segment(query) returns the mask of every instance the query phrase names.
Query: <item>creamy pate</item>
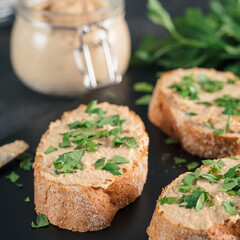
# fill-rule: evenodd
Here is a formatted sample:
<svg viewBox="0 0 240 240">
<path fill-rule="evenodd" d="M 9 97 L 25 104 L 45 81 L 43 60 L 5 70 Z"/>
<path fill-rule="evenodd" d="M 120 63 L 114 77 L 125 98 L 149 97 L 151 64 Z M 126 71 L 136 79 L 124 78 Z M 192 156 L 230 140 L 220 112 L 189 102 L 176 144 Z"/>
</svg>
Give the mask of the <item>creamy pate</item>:
<svg viewBox="0 0 240 240">
<path fill-rule="evenodd" d="M 186 113 L 186 116 L 190 118 L 193 122 L 209 130 L 210 129 L 205 126 L 204 122 L 209 122 L 213 127 L 212 131 L 220 129 L 225 129 L 227 125 L 228 115 L 223 115 L 224 107 L 219 107 L 214 104 L 207 106 L 203 104 L 195 104 L 198 102 L 208 102 L 213 103 L 214 100 L 228 94 L 235 98 L 240 98 L 240 82 L 238 78 L 229 72 L 224 73 L 220 72 L 212 72 L 208 70 L 203 69 L 199 69 L 195 71 L 193 77 L 196 82 L 199 82 L 199 76 L 204 75 L 210 79 L 214 81 L 221 81 L 225 83 L 222 90 L 211 93 L 206 92 L 202 90 L 198 95 L 199 99 L 190 101 L 188 97 L 184 98 L 178 93 L 177 94 L 175 89 L 169 88 L 173 83 L 178 83 L 182 81 L 184 75 L 193 74 L 193 70 L 185 70 L 181 69 L 176 71 L 175 70 L 175 74 L 168 75 L 165 77 L 165 81 L 162 81 L 162 88 L 164 92 L 171 102 L 177 106 L 177 108 Z M 230 121 L 228 133 L 240 133 L 240 116 L 231 116 Z M 228 79 L 234 80 L 236 84 L 228 84 Z M 188 113 L 193 112 L 197 114 L 196 116 L 189 116 Z"/>
<path fill-rule="evenodd" d="M 121 119 L 126 120 L 122 125 L 123 131 L 118 135 L 121 137 L 129 136 L 135 138 L 139 146 L 138 148 L 129 148 L 125 146 L 116 147 L 112 147 L 113 136 L 94 140 L 94 142 L 103 144 L 96 148 L 99 150 L 95 152 L 85 152 L 81 160 L 82 165 L 84 170 L 76 170 L 78 173 L 71 173 L 56 175 L 54 172 L 55 169 L 52 163 L 62 154 L 74 150 L 76 144 L 71 143 L 71 147 L 63 148 L 58 148 L 58 143 L 62 141 L 62 136 L 58 134 L 70 131 L 67 124 L 77 121 L 98 119 L 98 115 L 85 113 L 85 108 L 79 108 L 73 111 L 64 113 L 63 118 L 51 123 L 49 127 L 48 133 L 43 136 L 37 150 L 38 161 L 36 161 L 34 167 L 39 169 L 42 176 L 49 180 L 69 186 L 77 185 L 99 187 L 107 188 L 112 183 L 116 176 L 105 170 L 95 170 L 94 166 L 96 161 L 101 158 L 106 157 L 106 161 L 108 161 L 116 155 L 124 157 L 128 159 L 131 163 L 121 164 L 117 165 L 122 168 L 119 170 L 122 174 L 131 171 L 134 167 L 139 165 L 143 160 L 143 155 L 144 147 L 148 141 L 148 137 L 144 129 L 142 121 L 136 121 L 133 114 L 130 114 L 128 107 L 113 105 L 106 103 L 102 103 L 95 106 L 98 108 L 102 108 L 104 112 L 106 112 L 104 116 L 110 116 L 119 114 Z M 58 150 L 49 154 L 44 153 L 50 145 L 51 145 L 59 149 Z M 101 129 L 106 129 L 110 130 L 117 127 L 106 125 Z"/>
<path fill-rule="evenodd" d="M 231 215 L 226 211 L 222 205 L 222 201 L 234 202 L 236 210 L 240 210 L 240 196 L 231 196 L 225 192 L 217 191 L 222 186 L 224 179 L 219 180 L 217 184 L 210 183 L 209 181 L 204 179 L 199 178 L 193 186 L 200 187 L 209 192 L 209 197 L 214 201 L 214 206 L 208 208 L 207 204 L 200 210 L 198 212 L 194 209 L 186 209 L 183 207 L 179 207 L 178 203 L 171 205 L 167 204 L 159 205 L 159 212 L 163 212 L 163 216 L 168 219 L 171 223 L 195 230 L 204 230 L 209 228 L 214 225 L 221 224 L 225 221 L 229 220 L 235 223 L 239 218 L 239 213 L 236 215 Z M 190 172 L 181 175 L 175 180 L 173 185 L 170 185 L 164 193 L 163 196 L 172 197 L 180 196 L 181 194 L 176 187 L 178 185 L 183 185 L 182 181 Z M 240 160 L 233 160 L 226 158 L 220 160 L 226 165 L 221 169 L 221 174 L 225 174 L 228 170 L 230 168 L 234 167 L 238 164 L 240 164 Z M 211 167 L 207 166 L 202 169 L 201 174 L 207 174 Z"/>
</svg>

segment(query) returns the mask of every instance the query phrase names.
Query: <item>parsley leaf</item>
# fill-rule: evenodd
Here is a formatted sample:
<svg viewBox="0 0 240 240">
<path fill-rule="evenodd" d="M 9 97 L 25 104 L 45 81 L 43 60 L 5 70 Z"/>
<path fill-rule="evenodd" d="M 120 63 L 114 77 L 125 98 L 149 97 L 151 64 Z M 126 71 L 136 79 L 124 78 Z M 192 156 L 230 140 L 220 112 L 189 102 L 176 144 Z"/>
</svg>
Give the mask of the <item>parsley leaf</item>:
<svg viewBox="0 0 240 240">
<path fill-rule="evenodd" d="M 95 108 L 89 111 L 89 115 L 96 114 L 100 117 L 104 117 L 104 113 L 102 109 L 100 108 Z"/>
<path fill-rule="evenodd" d="M 196 206 L 196 211 L 198 211 L 202 209 L 204 207 L 205 203 L 205 197 L 204 193 L 201 193 L 201 194 L 197 201 Z"/>
<path fill-rule="evenodd" d="M 51 145 L 50 145 L 45 152 L 45 154 L 49 154 L 58 150 L 58 149 L 54 147 Z"/>
<path fill-rule="evenodd" d="M 196 116 L 197 114 L 193 112 L 189 112 L 188 115 L 191 116 Z"/>
<path fill-rule="evenodd" d="M 106 97 L 110 99 L 115 99 L 116 98 L 116 94 L 112 92 L 108 91 L 107 93 L 106 91 Z"/>
<path fill-rule="evenodd" d="M 147 82 L 139 82 L 135 83 L 133 87 L 134 91 L 138 92 L 142 92 L 151 93 L 153 90 L 153 85 Z"/>
<path fill-rule="evenodd" d="M 98 102 L 97 100 L 92 100 L 88 105 L 85 111 L 87 113 L 88 113 L 93 109 L 94 109 Z"/>
<path fill-rule="evenodd" d="M 215 99 L 214 101 L 217 106 L 223 107 L 226 109 L 223 112 L 223 114 L 228 115 L 233 115 L 240 116 L 240 98 L 234 98 L 229 94 L 227 94 L 223 96 L 225 97 Z"/>
<path fill-rule="evenodd" d="M 129 163 L 129 160 L 121 156 L 115 155 L 110 161 L 109 163 L 114 164 L 118 164 Z"/>
<path fill-rule="evenodd" d="M 31 225 L 33 228 L 38 228 L 45 227 L 49 225 L 49 222 L 47 218 L 44 214 L 40 214 L 37 218 L 36 223 L 36 225 L 33 221 Z"/>
<path fill-rule="evenodd" d="M 103 170 L 105 170 L 113 174 L 114 175 L 123 175 L 119 172 L 117 171 L 121 169 L 121 168 L 111 163 L 108 163 L 104 166 Z"/>
<path fill-rule="evenodd" d="M 224 86 L 224 82 L 220 81 L 214 81 L 210 79 L 204 75 L 199 75 L 199 80 L 201 81 L 199 81 L 202 86 L 204 90 L 205 91 L 209 93 L 211 93 L 222 90 Z"/>
<path fill-rule="evenodd" d="M 175 187 L 178 188 L 180 192 L 187 192 L 192 190 L 196 190 L 196 187 L 191 184 L 186 184 L 188 185 L 179 185 Z"/>
<path fill-rule="evenodd" d="M 194 180 L 198 178 L 201 172 L 201 170 L 198 170 L 194 172 L 187 175 L 182 181 L 185 185 L 192 184 Z"/>
<path fill-rule="evenodd" d="M 227 191 L 231 190 L 237 186 L 238 186 L 238 182 L 237 179 L 232 179 L 229 178 L 225 179 L 223 184 L 219 190 L 220 191 Z"/>
<path fill-rule="evenodd" d="M 188 161 L 186 159 L 182 158 L 174 157 L 174 160 L 175 164 L 180 164 L 185 163 Z"/>
<path fill-rule="evenodd" d="M 179 197 L 167 197 L 165 196 L 158 200 L 160 203 L 160 205 L 167 204 L 171 204 L 169 205 L 176 203 L 179 199 Z"/>
<path fill-rule="evenodd" d="M 184 98 L 188 97 L 191 99 L 189 100 L 194 100 L 198 99 L 198 95 L 200 92 L 200 87 L 198 83 L 194 81 L 193 76 L 193 74 L 191 74 L 183 76 L 183 80 L 181 82 L 172 84 L 170 87 L 176 89 L 176 91 L 180 93 L 180 95 Z"/>
<path fill-rule="evenodd" d="M 100 119 L 101 120 L 97 123 L 97 127 L 100 128 L 104 126 L 105 125 L 118 126 L 122 125 L 123 122 L 125 122 L 125 120 L 121 120 L 119 115 L 114 115 L 112 116 L 104 117 Z"/>
<path fill-rule="evenodd" d="M 135 101 L 135 105 L 145 105 L 145 106 L 149 105 L 150 101 L 151 101 L 152 95 L 148 94 L 146 95 L 145 95 L 139 98 Z"/>
<path fill-rule="evenodd" d="M 215 176 L 211 174 L 202 174 L 200 177 L 209 181 L 210 182 L 214 183 L 218 183 L 219 179 Z"/>
<path fill-rule="evenodd" d="M 204 121 L 204 124 L 207 128 L 214 129 L 211 123 L 209 122 Z"/>
<path fill-rule="evenodd" d="M 95 163 L 95 168 L 96 170 L 101 169 L 104 167 L 105 163 L 106 157 L 105 157 L 98 159 Z"/>
<path fill-rule="evenodd" d="M 179 143 L 179 140 L 175 139 L 171 137 L 170 137 L 166 139 L 165 142 L 167 144 L 175 144 Z"/>
<path fill-rule="evenodd" d="M 15 183 L 19 180 L 20 176 L 13 171 L 7 176 L 6 175 L 6 179 L 8 179 L 13 183 Z"/>
<path fill-rule="evenodd" d="M 33 158 L 31 154 L 27 153 L 24 153 L 20 155 L 16 158 L 19 160 L 21 160 L 19 165 L 21 169 L 23 169 L 25 171 L 30 171 L 32 168 L 33 162 Z"/>
<path fill-rule="evenodd" d="M 74 151 L 73 151 L 65 153 L 59 156 L 59 158 L 53 162 L 53 164 L 56 170 L 55 172 L 56 174 L 65 173 L 73 173 L 77 171 L 73 171 L 73 169 L 77 169 L 82 170 L 83 168 L 80 162 L 85 151 L 83 150 L 78 150 Z M 62 172 L 57 171 L 62 168 Z"/>
<path fill-rule="evenodd" d="M 232 202 L 230 202 L 222 201 L 222 204 L 224 208 L 226 211 L 227 212 L 232 215 L 237 215 L 238 213 L 235 207 L 234 206 L 236 205 Z"/>
<path fill-rule="evenodd" d="M 190 163 L 189 163 L 186 165 L 188 170 L 192 170 L 198 167 L 199 165 L 199 163 L 197 162 L 192 162 Z"/>
<path fill-rule="evenodd" d="M 30 198 L 28 197 L 26 197 L 24 201 L 24 202 L 28 202 L 26 203 L 30 202 Z"/>
<path fill-rule="evenodd" d="M 200 104 L 208 106 L 209 106 L 213 105 L 209 102 L 205 101 L 199 101 L 201 102 L 196 102 L 196 104 Z"/>
<path fill-rule="evenodd" d="M 69 134 L 70 133 L 65 133 L 64 132 L 63 137 L 62 143 L 59 143 L 59 147 L 62 148 L 70 147 L 71 143 L 70 145 Z"/>
</svg>

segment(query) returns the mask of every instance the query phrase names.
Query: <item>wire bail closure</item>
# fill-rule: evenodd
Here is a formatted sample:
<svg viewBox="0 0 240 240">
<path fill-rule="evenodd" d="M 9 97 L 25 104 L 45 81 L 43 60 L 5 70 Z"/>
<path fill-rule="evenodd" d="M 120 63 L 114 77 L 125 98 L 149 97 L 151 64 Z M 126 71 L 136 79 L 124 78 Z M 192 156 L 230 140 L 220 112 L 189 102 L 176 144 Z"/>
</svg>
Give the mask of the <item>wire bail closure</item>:
<svg viewBox="0 0 240 240">
<path fill-rule="evenodd" d="M 104 21 L 96 23 L 89 25 L 84 25 L 77 29 L 79 37 L 79 41 L 80 43 L 78 48 L 74 49 L 73 53 L 76 65 L 79 70 L 83 76 L 83 85 L 88 89 L 96 89 L 111 85 L 117 84 L 122 81 L 122 75 L 118 71 L 118 60 L 115 55 L 111 45 L 109 42 L 109 34 L 108 29 L 106 23 L 105 25 Z M 101 46 L 103 49 L 106 64 L 108 72 L 109 80 L 107 83 L 99 83 L 96 78 L 92 61 L 92 58 L 90 52 L 90 46 L 84 42 L 84 36 L 90 32 L 93 26 L 96 26 L 98 30 L 103 30 L 105 34 L 99 39 L 99 43 L 95 47 Z"/>
</svg>

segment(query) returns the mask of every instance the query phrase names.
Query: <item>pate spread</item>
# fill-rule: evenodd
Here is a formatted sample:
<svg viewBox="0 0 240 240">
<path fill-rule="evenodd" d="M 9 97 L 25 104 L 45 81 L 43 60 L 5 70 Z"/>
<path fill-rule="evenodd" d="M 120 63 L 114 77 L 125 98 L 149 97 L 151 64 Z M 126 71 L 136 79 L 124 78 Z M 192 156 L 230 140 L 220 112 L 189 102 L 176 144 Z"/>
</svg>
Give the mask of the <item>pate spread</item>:
<svg viewBox="0 0 240 240">
<path fill-rule="evenodd" d="M 186 70 L 181 69 L 174 72 L 176 73 L 165 76 L 165 81 L 162 81 L 163 91 L 174 104 L 190 118 L 192 122 L 203 127 L 207 128 L 204 123 L 209 122 L 214 129 L 212 130 L 225 129 L 227 124 L 228 119 L 228 115 L 223 115 L 224 107 L 220 107 L 213 104 L 209 106 L 202 104 L 197 104 L 197 102 L 208 102 L 213 103 L 216 98 L 221 98 L 225 95 L 229 94 L 235 98 L 240 98 L 240 82 L 236 76 L 229 72 L 224 73 L 220 72 L 213 72 L 208 70 L 200 69 L 196 70 L 198 71 Z M 198 95 L 198 99 L 194 100 L 190 100 L 188 97 L 184 98 L 172 88 L 168 88 L 174 83 L 178 83 L 181 82 L 184 76 L 189 74 L 193 74 L 193 77 L 196 82 L 199 82 L 199 76 L 204 75 L 210 79 L 214 81 L 219 81 L 224 82 L 224 87 L 219 91 L 215 91 L 211 93 L 202 90 Z M 240 133 L 240 116 L 231 116 L 230 120 L 229 129 L 226 133 Z M 234 84 L 227 83 L 229 79 L 236 81 Z M 195 116 L 190 116 L 187 114 L 192 112 L 196 114 Z"/>
<path fill-rule="evenodd" d="M 225 179 L 220 179 L 218 183 L 214 184 L 205 179 L 198 178 L 194 186 L 200 187 L 209 193 L 209 197 L 213 200 L 214 205 L 210 207 L 206 204 L 201 210 L 197 211 L 194 209 L 186 209 L 183 207 L 179 207 L 179 204 L 176 203 L 171 205 L 166 204 L 160 205 L 159 203 L 159 212 L 162 212 L 165 218 L 167 218 L 171 223 L 195 230 L 202 230 L 207 229 L 214 225 L 221 224 L 225 221 L 229 220 L 235 223 L 239 218 L 239 214 L 235 215 L 230 215 L 224 208 L 222 204 L 223 201 L 235 203 L 235 207 L 239 212 L 240 206 L 240 196 L 231 196 L 227 193 L 219 190 L 223 183 Z M 162 196 L 172 197 L 181 195 L 176 186 L 182 184 L 182 180 L 189 174 L 189 172 L 179 176 L 167 189 Z M 234 167 L 239 164 L 240 164 L 240 160 L 234 160 L 225 158 L 220 160 L 226 165 L 221 169 L 221 174 L 225 174 L 229 169 Z M 211 167 L 207 166 L 202 169 L 201 174 L 207 174 Z"/>
<path fill-rule="evenodd" d="M 104 116 L 110 116 L 119 114 L 121 119 L 126 120 L 122 125 L 122 132 L 118 134 L 121 137 L 130 136 L 135 138 L 139 147 L 135 148 L 129 148 L 125 146 L 112 147 L 112 143 L 113 137 L 96 139 L 95 142 L 101 144 L 96 152 L 85 152 L 81 160 L 83 170 L 76 170 L 76 173 L 60 174 L 58 175 L 54 173 L 54 167 L 53 163 L 61 154 L 75 150 L 76 145 L 72 143 L 70 147 L 64 148 L 58 148 L 58 143 L 62 141 L 62 136 L 58 134 L 70 131 L 67 124 L 77 121 L 86 120 L 92 120 L 98 118 L 97 114 L 90 115 L 84 111 L 87 108 L 79 108 L 73 111 L 65 113 L 62 119 L 54 122 L 50 124 L 48 132 L 42 138 L 37 151 L 37 155 L 38 159 L 35 163 L 34 167 L 39 169 L 42 175 L 48 180 L 63 184 L 72 186 L 74 185 L 100 187 L 107 188 L 114 180 L 115 176 L 109 172 L 104 170 L 96 170 L 94 167 L 95 162 L 99 159 L 105 157 L 108 161 L 116 155 L 122 156 L 129 160 L 129 163 L 121 164 L 121 169 L 119 170 L 122 174 L 132 170 L 136 166 L 143 160 L 142 152 L 144 144 L 149 140 L 143 128 L 142 122 L 136 120 L 127 107 L 121 106 L 111 105 L 107 103 L 101 103 L 95 107 L 100 108 L 105 112 Z M 46 149 L 51 145 L 59 149 L 58 150 L 49 154 L 45 154 Z M 106 125 L 102 128 L 110 130 L 115 127 Z"/>
<path fill-rule="evenodd" d="M 76 96 L 87 90 L 83 84 L 83 76 L 77 67 L 72 51 L 80 47 L 80 40 L 77 30 L 67 30 L 60 27 L 80 27 L 83 25 L 101 21 L 106 19 L 113 18 L 108 28 L 108 40 L 118 61 L 118 73 L 124 74 L 128 66 L 130 55 L 130 36 L 127 24 L 124 18 L 123 10 L 109 7 L 110 3 L 102 0 L 50 0 L 35 4 L 27 5 L 22 10 L 19 6 L 19 13 L 17 17 L 13 28 L 11 40 L 11 58 L 14 69 L 18 76 L 26 85 L 35 90 L 44 93 L 56 95 L 71 96 Z M 101 38 L 107 36 L 103 30 L 92 26 L 92 30 L 84 36 L 84 43 L 90 46 L 90 54 L 94 71 L 97 81 L 103 83 L 109 81 L 109 77 L 103 49 L 99 44 Z M 48 25 L 48 28 L 38 27 L 42 24 Z M 61 28 L 51 28 L 51 24 Z M 85 66 L 84 56 L 80 53 L 82 57 Z M 35 26 L 32 22 L 40 24 Z M 25 9 L 30 10 L 25 13 Z"/>
</svg>

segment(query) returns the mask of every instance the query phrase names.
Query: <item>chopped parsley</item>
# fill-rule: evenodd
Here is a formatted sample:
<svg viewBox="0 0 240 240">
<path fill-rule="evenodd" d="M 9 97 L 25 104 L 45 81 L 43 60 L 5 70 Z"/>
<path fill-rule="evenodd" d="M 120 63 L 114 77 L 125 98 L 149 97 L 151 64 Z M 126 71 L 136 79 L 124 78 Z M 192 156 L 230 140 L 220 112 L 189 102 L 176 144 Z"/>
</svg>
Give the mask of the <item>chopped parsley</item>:
<svg viewBox="0 0 240 240">
<path fill-rule="evenodd" d="M 116 99 L 116 94 L 112 92 L 108 91 L 107 93 L 106 91 L 106 97 L 110 99 Z"/>
<path fill-rule="evenodd" d="M 207 128 L 214 129 L 212 124 L 210 122 L 204 121 L 204 124 Z"/>
<path fill-rule="evenodd" d="M 200 176 L 201 170 L 198 170 L 194 172 L 187 175 L 182 181 L 185 185 L 191 184 Z"/>
<path fill-rule="evenodd" d="M 130 163 L 129 162 L 129 160 L 121 156 L 115 155 L 110 161 L 109 163 L 116 164 Z"/>
<path fill-rule="evenodd" d="M 166 144 L 178 144 L 179 142 L 180 141 L 176 139 L 171 137 L 168 137 L 165 141 Z"/>
<path fill-rule="evenodd" d="M 226 115 L 233 115 L 240 116 L 240 98 L 235 98 L 230 95 L 231 94 L 227 94 L 223 96 L 225 97 L 215 99 L 214 101 L 216 105 L 220 107 L 224 107 L 225 109 L 222 113 Z"/>
<path fill-rule="evenodd" d="M 45 227 L 49 225 L 49 222 L 47 218 L 44 214 L 40 214 L 37 218 L 36 221 L 36 225 L 33 221 L 31 224 L 32 227 L 34 228 L 38 228 Z"/>
<path fill-rule="evenodd" d="M 88 113 L 93 109 L 94 109 L 98 102 L 97 100 L 92 100 L 88 105 L 85 111 L 87 113 Z"/>
<path fill-rule="evenodd" d="M 8 179 L 13 183 L 15 183 L 19 180 L 20 176 L 16 173 L 13 171 L 8 175 L 7 174 L 6 179 Z"/>
<path fill-rule="evenodd" d="M 30 202 L 30 198 L 27 196 L 24 201 L 24 202 L 28 202 L 26 203 Z"/>
<path fill-rule="evenodd" d="M 58 150 L 58 149 L 54 147 L 51 145 L 46 149 L 45 154 L 49 154 Z"/>
<path fill-rule="evenodd" d="M 146 94 L 148 95 L 145 95 L 139 98 L 135 101 L 135 105 L 143 105 L 145 106 L 149 105 L 150 101 L 151 101 L 152 95 L 150 94 Z"/>
<path fill-rule="evenodd" d="M 209 106 L 213 105 L 209 102 L 205 101 L 199 101 L 201 102 L 196 102 L 196 104 L 200 104 L 208 106 Z"/>
<path fill-rule="evenodd" d="M 200 177 L 209 181 L 210 182 L 215 183 L 213 184 L 218 183 L 219 179 L 220 178 L 218 178 L 212 174 L 202 174 Z"/>
<path fill-rule="evenodd" d="M 185 163 L 188 161 L 186 159 L 177 157 L 174 157 L 174 160 L 175 164 L 180 164 Z"/>
<path fill-rule="evenodd" d="M 228 79 L 227 83 L 230 84 L 234 84 L 235 82 L 235 80 L 228 78 Z"/>
<path fill-rule="evenodd" d="M 220 135 L 226 133 L 229 129 L 231 115 L 228 115 L 227 123 L 225 129 L 219 129 L 213 132 L 213 134 L 218 135 Z"/>
<path fill-rule="evenodd" d="M 193 162 L 186 164 L 188 170 L 192 170 L 198 167 L 199 165 L 199 163 L 194 161 L 195 162 Z"/>
<path fill-rule="evenodd" d="M 113 174 L 114 175 L 122 175 L 118 170 L 122 169 L 121 168 L 111 163 L 107 163 L 104 167 L 103 170 L 105 170 Z"/>
<path fill-rule="evenodd" d="M 198 99 L 198 95 L 200 92 L 200 85 L 196 82 L 194 81 L 193 74 L 188 74 L 190 75 L 184 75 L 182 81 L 178 83 L 175 83 L 170 86 L 170 88 L 175 89 L 182 97 L 183 98 L 189 97 L 190 100 L 194 100 Z"/>
<path fill-rule="evenodd" d="M 197 116 L 197 114 L 193 112 L 189 112 L 188 115 L 191 116 Z"/>
<path fill-rule="evenodd" d="M 95 163 L 95 168 L 96 170 L 101 169 L 105 166 L 105 163 L 106 157 L 105 157 L 98 159 Z"/>
<path fill-rule="evenodd" d="M 63 135 L 63 139 L 61 143 L 59 143 L 59 147 L 62 148 L 70 147 L 71 144 L 69 138 L 69 133 L 64 133 Z"/>
<path fill-rule="evenodd" d="M 25 153 L 22 154 L 17 157 L 18 160 L 20 160 L 20 165 L 19 163 L 20 168 L 24 170 L 25 171 L 30 171 L 32 168 L 33 162 L 33 158 L 31 154 L 25 152 Z"/>
<path fill-rule="evenodd" d="M 139 82 L 135 83 L 133 87 L 134 91 L 138 92 L 142 92 L 151 93 L 153 90 L 153 85 L 147 82 Z"/>
<path fill-rule="evenodd" d="M 171 204 L 169 205 L 176 203 L 179 199 L 179 197 L 167 197 L 165 196 L 158 200 L 160 203 L 160 205 L 167 204 Z"/>
<path fill-rule="evenodd" d="M 235 203 L 231 202 L 222 201 L 222 205 L 226 211 L 227 212 L 231 215 L 237 215 L 238 213 L 235 207 Z"/>
<path fill-rule="evenodd" d="M 203 75 L 199 75 L 199 81 L 204 90 L 205 91 L 209 93 L 211 93 L 222 90 L 224 86 L 224 82 L 220 81 L 214 81 L 207 77 L 208 76 Z"/>
<path fill-rule="evenodd" d="M 83 168 L 80 162 L 85 151 L 86 150 L 76 150 L 74 151 L 68 152 L 61 155 L 60 155 L 58 159 L 53 162 L 53 164 L 56 170 L 55 171 L 56 174 L 67 173 L 73 173 L 77 172 L 72 169 L 77 169 L 82 170 Z"/>
</svg>

